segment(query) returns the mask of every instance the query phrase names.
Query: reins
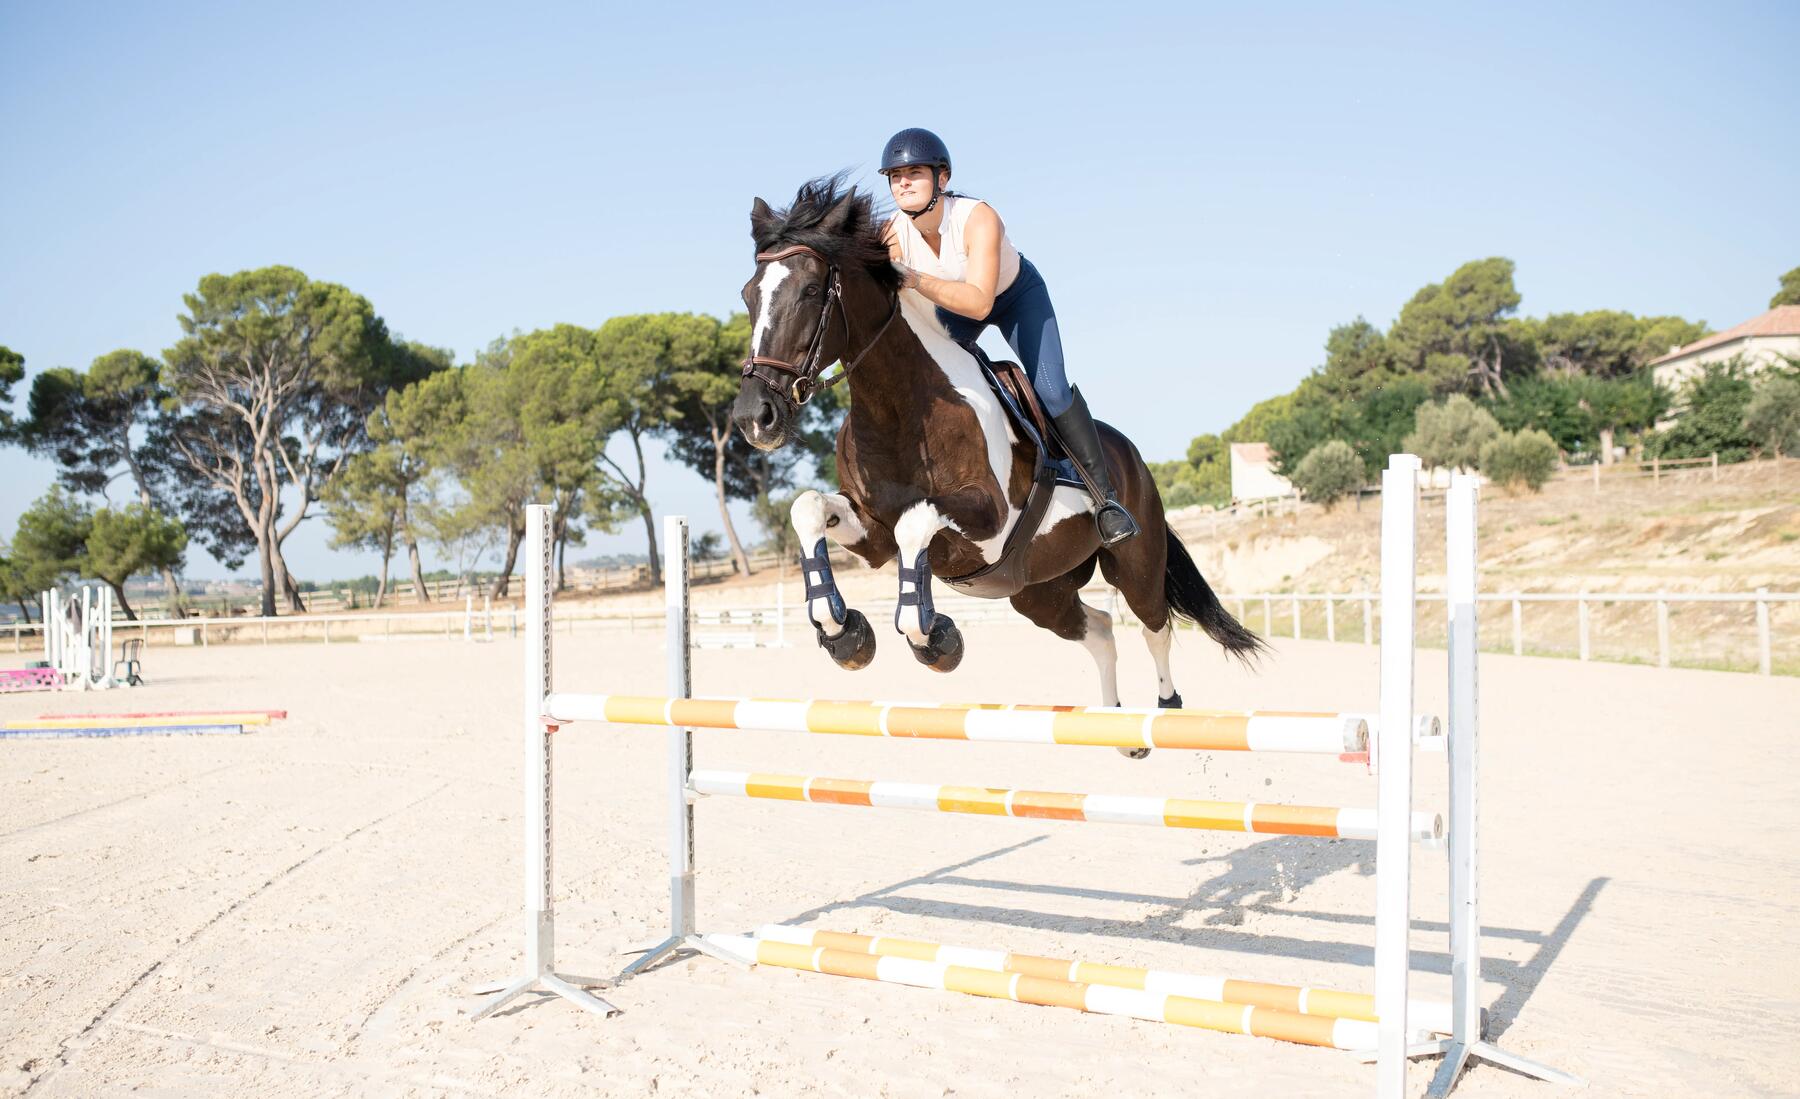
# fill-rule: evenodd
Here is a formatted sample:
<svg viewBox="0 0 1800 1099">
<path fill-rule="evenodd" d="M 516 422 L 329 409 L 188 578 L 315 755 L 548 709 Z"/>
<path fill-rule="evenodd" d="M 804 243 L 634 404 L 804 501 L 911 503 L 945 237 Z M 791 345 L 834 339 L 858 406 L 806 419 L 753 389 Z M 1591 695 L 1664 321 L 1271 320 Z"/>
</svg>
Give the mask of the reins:
<svg viewBox="0 0 1800 1099">
<path fill-rule="evenodd" d="M 821 381 L 820 376 L 829 364 L 819 361 L 834 305 L 844 332 L 846 351 L 852 342 L 848 316 L 842 305 L 841 273 L 838 267 L 815 249 L 800 243 L 776 251 L 756 253 L 758 264 L 779 260 L 798 254 L 808 255 L 827 265 L 828 271 L 827 289 L 818 320 L 804 357 L 797 363 L 766 356 L 751 355 L 741 363 L 741 377 L 754 377 L 785 397 L 797 408 L 807 402 L 818 392 L 844 381 L 850 373 L 879 342 L 899 312 L 898 298 L 893 302 L 888 316 L 874 336 L 836 375 Z"/>
</svg>

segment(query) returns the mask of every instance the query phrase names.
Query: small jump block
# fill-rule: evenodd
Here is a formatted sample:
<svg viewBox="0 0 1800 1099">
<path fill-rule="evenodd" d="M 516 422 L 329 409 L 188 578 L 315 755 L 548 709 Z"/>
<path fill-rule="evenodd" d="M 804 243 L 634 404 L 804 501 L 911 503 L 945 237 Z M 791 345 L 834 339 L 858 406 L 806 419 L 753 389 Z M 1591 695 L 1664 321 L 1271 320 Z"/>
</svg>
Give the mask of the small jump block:
<svg viewBox="0 0 1800 1099">
<path fill-rule="evenodd" d="M 18 729 L 14 728 L 0 729 L 0 739 L 75 738 L 177 735 L 237 735 L 246 732 L 242 724 L 221 724 L 199 725 L 182 725 L 57 727 Z"/>
</svg>

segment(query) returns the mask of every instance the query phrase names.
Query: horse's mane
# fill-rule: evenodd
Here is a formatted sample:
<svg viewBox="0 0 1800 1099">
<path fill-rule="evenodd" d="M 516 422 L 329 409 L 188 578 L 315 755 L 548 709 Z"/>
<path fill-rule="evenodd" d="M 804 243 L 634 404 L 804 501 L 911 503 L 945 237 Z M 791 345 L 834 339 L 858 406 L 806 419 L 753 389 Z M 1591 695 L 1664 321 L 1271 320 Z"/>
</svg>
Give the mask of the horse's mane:
<svg viewBox="0 0 1800 1099">
<path fill-rule="evenodd" d="M 891 265 L 889 251 L 881 236 L 881 221 L 875 211 L 873 196 L 847 184 L 848 171 L 808 181 L 799 188 L 792 203 L 783 210 L 771 210 L 759 202 L 752 214 L 752 235 L 757 252 L 773 251 L 793 243 L 810 247 L 841 268 L 860 268 L 886 292 L 898 291 L 901 276 Z"/>
</svg>

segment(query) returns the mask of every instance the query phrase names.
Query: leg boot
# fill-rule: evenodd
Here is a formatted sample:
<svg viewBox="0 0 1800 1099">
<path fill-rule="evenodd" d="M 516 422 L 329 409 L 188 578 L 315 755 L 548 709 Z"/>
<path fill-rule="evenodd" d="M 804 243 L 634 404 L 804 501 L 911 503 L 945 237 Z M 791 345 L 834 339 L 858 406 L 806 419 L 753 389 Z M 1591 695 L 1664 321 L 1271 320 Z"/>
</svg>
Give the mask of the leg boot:
<svg viewBox="0 0 1800 1099">
<path fill-rule="evenodd" d="M 1073 400 L 1069 408 L 1054 417 L 1054 423 L 1065 448 L 1073 460 L 1079 464 L 1100 492 L 1101 498 L 1095 501 L 1096 508 L 1095 517 L 1102 545 L 1109 547 L 1136 535 L 1139 530 L 1137 523 L 1127 510 L 1119 503 L 1109 475 L 1097 430 L 1080 389 L 1073 389 Z"/>
</svg>

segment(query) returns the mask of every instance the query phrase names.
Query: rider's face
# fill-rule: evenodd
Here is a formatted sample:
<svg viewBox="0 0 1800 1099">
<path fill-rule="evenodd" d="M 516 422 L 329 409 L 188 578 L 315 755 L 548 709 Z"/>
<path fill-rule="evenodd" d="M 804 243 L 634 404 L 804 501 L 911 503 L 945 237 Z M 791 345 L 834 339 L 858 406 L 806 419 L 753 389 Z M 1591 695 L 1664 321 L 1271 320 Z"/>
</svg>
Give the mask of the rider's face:
<svg viewBox="0 0 1800 1099">
<path fill-rule="evenodd" d="M 903 211 L 915 213 L 924 209 L 930 202 L 933 194 L 932 183 L 933 168 L 923 165 L 900 167 L 888 173 L 891 193 L 896 204 Z M 940 188 L 948 182 L 947 173 L 940 180 Z"/>
</svg>

